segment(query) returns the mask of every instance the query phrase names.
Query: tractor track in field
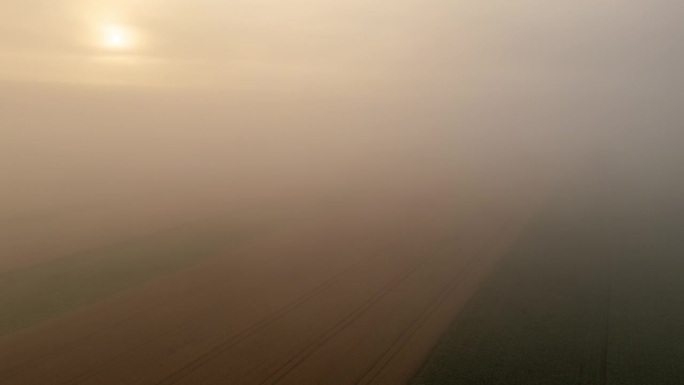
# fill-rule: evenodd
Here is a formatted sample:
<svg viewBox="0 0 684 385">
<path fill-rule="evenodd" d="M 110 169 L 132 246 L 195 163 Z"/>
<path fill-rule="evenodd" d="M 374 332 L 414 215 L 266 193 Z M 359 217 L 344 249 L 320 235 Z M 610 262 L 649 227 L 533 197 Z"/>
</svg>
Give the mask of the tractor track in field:
<svg viewBox="0 0 684 385">
<path fill-rule="evenodd" d="M 431 337 L 454 306 L 448 298 L 461 298 L 473 288 L 495 261 L 494 251 L 519 220 L 521 209 L 475 206 L 456 219 L 446 212 L 431 212 L 418 205 L 410 215 L 393 216 L 373 217 L 378 213 L 356 213 L 306 217 L 304 224 L 227 256 L 209 260 L 173 275 L 145 288 L 122 294 L 73 316 L 23 333 L 16 340 L 0 341 L 0 354 L 11 359 L 0 372 L 0 380 L 8 385 L 39 382 L 47 385 L 178 384 L 207 384 L 225 381 L 255 385 L 284 384 L 302 377 L 327 375 L 319 367 L 329 362 L 331 345 L 349 349 L 364 349 L 355 340 L 379 327 L 385 318 L 393 326 L 371 351 L 364 352 L 345 380 L 358 385 L 372 384 L 395 358 L 414 339 Z M 20 347 L 19 358 L 8 355 L 12 346 Z M 332 218 L 341 219 L 340 223 L 327 221 Z"/>
<path fill-rule="evenodd" d="M 267 317 L 262 319 L 230 338 L 230 340 L 225 342 L 227 345 L 221 347 L 226 347 L 248 337 L 264 327 L 289 313 L 308 300 L 323 292 L 327 288 L 333 285 L 346 275 L 356 270 L 363 264 L 377 257 L 377 254 L 372 253 L 368 257 L 360 260 L 336 274 L 330 279 L 317 286 L 312 290 L 302 295 L 276 312 Z M 162 338 L 170 334 L 182 332 L 192 326 L 192 322 L 188 322 L 181 327 L 169 330 L 142 344 L 133 347 L 117 356 L 107 366 L 115 363 L 118 359 L 123 357 L 133 351 Z M 85 380 L 93 375 L 96 370 L 83 374 L 82 378 L 76 378 L 71 381 L 64 383 L 75 385 L 81 383 Z M 210 315 L 212 306 L 207 304 L 208 309 L 205 313 L 201 313 L 199 318 L 204 315 Z"/>
<path fill-rule="evenodd" d="M 321 336 L 313 343 L 307 346 L 284 364 L 284 365 L 259 384 L 261 385 L 272 384 L 276 384 L 296 367 L 328 341 L 344 329 L 357 320 L 375 304 L 403 282 L 421 267 L 438 256 L 445 246 L 440 244 L 435 250 L 419 260 L 399 277 L 391 282 L 380 291 L 370 298 L 346 317 L 341 320 Z M 447 244 L 451 241 L 448 240 L 443 243 Z"/>
<path fill-rule="evenodd" d="M 329 281 L 301 297 L 276 314 L 251 327 L 243 334 L 232 338 L 208 352 L 203 356 L 198 358 L 192 363 L 169 376 L 156 383 L 156 385 L 164 385 L 176 383 L 186 375 L 192 371 L 197 369 L 223 352 L 234 344 L 246 338 L 271 323 L 281 318 L 301 305 L 309 299 L 322 293 L 324 289 L 334 284 L 347 274 L 359 268 L 362 263 L 374 258 L 379 255 L 374 255 L 366 260 L 361 261 L 345 270 L 333 279 Z M 359 309 L 366 308 L 372 305 L 372 303 L 398 284 L 427 260 L 434 256 L 433 254 L 421 259 L 411 266 L 406 273 L 396 280 L 384 287 L 379 295 L 377 294 L 363 303 Z M 357 310 L 353 314 L 347 317 L 352 317 L 348 322 L 353 322 L 353 315 L 355 313 L 362 314 Z M 346 319 L 339 322 L 345 323 Z"/>
<path fill-rule="evenodd" d="M 467 262 L 465 267 L 459 272 L 452 282 L 448 284 L 426 308 L 423 312 L 419 314 L 411 324 L 385 351 L 376 361 L 372 363 L 369 367 L 354 383 L 356 385 L 367 385 L 372 384 L 381 371 L 385 368 L 404 347 L 415 334 L 439 308 L 445 302 L 449 295 L 455 291 L 464 281 L 465 275 L 472 271 L 474 262 L 483 256 L 475 253 Z M 503 226 L 502 233 L 510 231 L 507 226 Z M 492 251 L 490 250 L 484 250 L 485 255 Z M 498 241 L 505 240 L 502 236 Z"/>
</svg>

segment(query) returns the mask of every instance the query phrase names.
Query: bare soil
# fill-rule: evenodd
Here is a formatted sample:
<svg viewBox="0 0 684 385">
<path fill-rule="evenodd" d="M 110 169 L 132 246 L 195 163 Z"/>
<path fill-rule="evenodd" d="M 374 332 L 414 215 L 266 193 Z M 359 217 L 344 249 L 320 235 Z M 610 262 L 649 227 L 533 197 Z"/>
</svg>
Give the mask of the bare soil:
<svg viewBox="0 0 684 385">
<path fill-rule="evenodd" d="M 304 201 L 269 211 L 274 231 L 220 256 L 14 334 L 0 340 L 0 384 L 26 384 L 332 384 L 400 384 L 409 381 L 450 322 L 516 238 L 536 205 L 532 199 L 502 202 L 476 196 L 456 199 L 448 194 L 404 194 L 393 198 Z"/>
</svg>

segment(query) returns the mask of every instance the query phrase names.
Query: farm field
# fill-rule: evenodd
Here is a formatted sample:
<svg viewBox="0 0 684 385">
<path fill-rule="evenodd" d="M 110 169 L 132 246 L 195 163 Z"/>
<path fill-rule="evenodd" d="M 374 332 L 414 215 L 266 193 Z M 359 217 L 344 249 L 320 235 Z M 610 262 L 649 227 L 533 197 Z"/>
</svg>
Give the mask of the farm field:
<svg viewBox="0 0 684 385">
<path fill-rule="evenodd" d="M 234 213 L 227 208 L 211 218 L 195 216 L 179 224 L 79 252 L 47 258 L 2 272 L 0 303 L 3 335 L 0 339 L 0 383 L 4 384 L 324 384 L 395 384 L 409 381 L 446 327 L 521 232 L 538 205 L 531 197 L 503 200 L 485 195 L 434 190 L 370 195 L 364 192 L 270 203 Z"/>
<path fill-rule="evenodd" d="M 417 385 L 464 384 L 608 384 L 623 385 L 684 383 L 684 282 L 681 278 L 684 271 L 682 231 L 684 227 L 684 212 L 675 204 L 663 204 L 639 200 L 627 190 L 618 195 L 609 185 L 601 188 L 577 186 L 558 193 L 542 211 L 456 319 L 413 383 Z"/>
<path fill-rule="evenodd" d="M 24 268 L 69 255 L 106 247 L 110 245 L 184 226 L 188 223 L 221 216 L 223 207 L 235 217 L 235 202 L 226 206 L 225 201 L 212 196 L 208 199 L 191 201 L 178 195 L 156 196 L 148 196 L 144 194 L 129 194 L 131 197 L 92 200 L 84 203 L 56 203 L 39 206 L 38 200 L 23 205 L 30 206 L 12 210 L 0 210 L 0 274 L 7 271 Z M 66 198 L 58 197 L 53 199 L 57 202 Z"/>
</svg>

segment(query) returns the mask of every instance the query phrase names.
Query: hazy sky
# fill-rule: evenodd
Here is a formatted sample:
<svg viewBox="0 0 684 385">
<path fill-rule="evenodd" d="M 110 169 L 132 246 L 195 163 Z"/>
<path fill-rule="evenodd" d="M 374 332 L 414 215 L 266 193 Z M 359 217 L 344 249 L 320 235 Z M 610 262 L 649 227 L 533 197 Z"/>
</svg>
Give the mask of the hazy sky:
<svg viewBox="0 0 684 385">
<path fill-rule="evenodd" d="M 609 159 L 619 168 L 642 175 L 665 175 L 680 167 L 684 53 L 684 3 L 677 0 L 193 0 L 1 0 L 0 13 L 0 174 L 12 180 L 73 175 L 142 173 L 140 179 L 160 174 L 180 178 L 205 174 L 213 176 L 251 167 L 272 176 L 291 170 L 321 176 L 346 167 L 349 174 L 384 162 L 386 172 L 413 167 L 424 161 L 439 172 L 450 173 L 458 159 L 497 168 L 519 163 L 539 165 L 580 162 L 592 156 Z"/>
<path fill-rule="evenodd" d="M 0 79 L 14 80 L 147 85 L 224 86 L 290 86 L 293 82 L 342 87 L 419 82 L 466 82 L 478 79 L 573 81 L 577 77 L 623 77 L 661 74 L 682 64 L 680 19 L 682 8 L 678 1 L 591 0 L 488 0 L 165 0 L 7 0 L 0 2 Z"/>
</svg>

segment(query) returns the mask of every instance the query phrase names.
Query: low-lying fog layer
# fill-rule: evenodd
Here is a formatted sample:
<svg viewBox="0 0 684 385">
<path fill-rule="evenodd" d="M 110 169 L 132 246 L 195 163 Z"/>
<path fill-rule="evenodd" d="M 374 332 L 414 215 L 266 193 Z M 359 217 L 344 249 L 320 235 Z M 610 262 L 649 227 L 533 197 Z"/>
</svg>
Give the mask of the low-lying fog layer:
<svg viewBox="0 0 684 385">
<path fill-rule="evenodd" d="M 616 1 L 601 3 L 586 1 L 365 1 L 185 1 L 157 2 L 60 0 L 56 1 L 6 1 L 0 4 L 0 80 L 0 182 L 3 186 L 0 211 L 3 220 L 112 201 L 181 193 L 190 201 L 204 200 L 207 195 L 264 196 L 294 196 L 313 191 L 396 189 L 430 182 L 464 186 L 478 183 L 500 193 L 535 180 L 571 176 L 594 183 L 607 183 L 617 194 L 629 190 L 652 202 L 678 198 L 683 186 L 677 173 L 681 158 L 682 28 L 678 22 L 683 7 L 676 1 Z"/>
</svg>

